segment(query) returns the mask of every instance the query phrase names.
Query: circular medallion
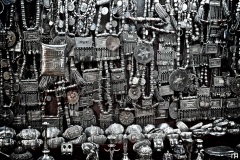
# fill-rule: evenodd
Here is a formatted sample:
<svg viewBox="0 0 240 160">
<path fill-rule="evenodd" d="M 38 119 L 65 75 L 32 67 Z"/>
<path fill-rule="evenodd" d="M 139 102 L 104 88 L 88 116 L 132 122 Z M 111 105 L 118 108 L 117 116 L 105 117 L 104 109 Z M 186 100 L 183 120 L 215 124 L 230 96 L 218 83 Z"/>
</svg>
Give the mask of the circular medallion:
<svg viewBox="0 0 240 160">
<path fill-rule="evenodd" d="M 94 23 L 92 23 L 90 27 L 91 32 L 92 31 L 95 31 L 96 28 L 96 24 Z"/>
<path fill-rule="evenodd" d="M 64 21 L 60 20 L 58 22 L 58 27 L 62 29 L 64 26 Z"/>
<path fill-rule="evenodd" d="M 3 108 L 5 109 L 0 110 L 0 124 L 3 125 L 7 125 L 13 122 L 14 118 L 13 112 L 9 109 L 7 108 Z"/>
<path fill-rule="evenodd" d="M 105 26 L 106 30 L 109 30 L 110 28 L 110 22 L 107 22 Z"/>
<path fill-rule="evenodd" d="M 121 124 L 127 126 L 131 125 L 134 121 L 134 114 L 130 111 L 122 111 L 119 116 L 119 120 Z"/>
<path fill-rule="evenodd" d="M 120 45 L 120 41 L 119 38 L 115 37 L 109 36 L 106 41 L 106 46 L 110 51 L 114 51 L 118 49 Z"/>
<path fill-rule="evenodd" d="M 117 4 L 118 8 L 119 7 L 123 5 L 123 2 L 122 1 L 118 1 Z"/>
<path fill-rule="evenodd" d="M 186 70 L 176 69 L 178 70 L 174 70 L 169 77 L 169 80 L 170 88 L 175 91 L 183 91 L 186 86 L 187 86 L 189 78 L 188 79 L 188 74 L 184 71 Z"/>
<path fill-rule="evenodd" d="M 75 7 L 73 2 L 69 2 L 67 8 L 69 12 L 70 12 L 74 11 Z"/>
<path fill-rule="evenodd" d="M 85 13 L 86 12 L 88 7 L 87 3 L 84 3 L 84 1 L 81 5 L 80 11 Z"/>
<path fill-rule="evenodd" d="M 4 68 L 8 67 L 8 63 L 6 59 L 2 59 L 1 62 L 1 67 Z"/>
<path fill-rule="evenodd" d="M 232 92 L 238 95 L 240 94 L 240 77 L 236 77 L 235 79 L 234 77 L 230 83 L 230 88 Z"/>
<path fill-rule="evenodd" d="M 52 100 L 52 97 L 48 95 L 47 97 L 46 95 L 46 101 L 49 102 Z"/>
<path fill-rule="evenodd" d="M 117 27 L 118 23 L 118 22 L 114 20 L 110 23 L 112 23 L 112 27 L 115 27 L 113 28 Z"/>
<path fill-rule="evenodd" d="M 139 99 L 141 95 L 141 91 L 140 88 L 136 87 L 132 88 L 130 88 L 128 92 L 129 97 L 134 100 L 138 100 Z"/>
<path fill-rule="evenodd" d="M 178 102 L 176 101 L 174 101 L 170 104 L 169 109 L 169 116 L 173 119 L 177 119 L 178 107 Z"/>
<path fill-rule="evenodd" d="M 63 44 L 67 44 L 65 51 L 65 53 L 69 53 L 72 48 L 74 44 L 74 40 L 72 39 L 68 36 L 56 36 L 53 40 L 53 44 L 58 45 Z"/>
<path fill-rule="evenodd" d="M 16 36 L 14 32 L 10 31 L 8 31 L 7 34 L 7 43 L 9 48 L 13 47 L 16 43 Z"/>
<path fill-rule="evenodd" d="M 146 64 L 150 62 L 153 58 L 154 52 L 152 46 L 148 44 L 142 43 L 144 44 L 141 44 L 137 45 L 137 46 L 134 51 L 134 56 L 137 62 L 142 64 Z"/>
<path fill-rule="evenodd" d="M 68 92 L 67 93 L 67 99 L 69 103 L 69 104 L 73 105 L 77 103 L 79 99 L 79 96 L 77 92 L 75 91 L 70 91 Z"/>
<path fill-rule="evenodd" d="M 4 72 L 3 75 L 4 80 L 9 80 L 10 79 L 10 75 L 9 72 Z"/>
<path fill-rule="evenodd" d="M 143 86 L 146 84 L 146 80 L 143 78 L 141 78 L 140 81 L 140 85 Z"/>
<path fill-rule="evenodd" d="M 72 26 L 75 24 L 75 19 L 72 15 L 71 17 L 70 15 L 68 23 L 71 27 Z"/>
<path fill-rule="evenodd" d="M 103 7 L 101 11 L 102 13 L 102 15 L 107 15 L 108 13 L 108 8 L 107 7 Z"/>
</svg>

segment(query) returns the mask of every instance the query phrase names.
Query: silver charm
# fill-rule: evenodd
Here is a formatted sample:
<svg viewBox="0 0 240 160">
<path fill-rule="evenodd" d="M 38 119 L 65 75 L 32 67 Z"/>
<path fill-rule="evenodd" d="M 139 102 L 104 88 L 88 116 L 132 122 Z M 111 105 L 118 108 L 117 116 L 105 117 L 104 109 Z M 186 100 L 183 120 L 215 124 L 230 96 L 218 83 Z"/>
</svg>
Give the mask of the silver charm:
<svg viewBox="0 0 240 160">
<path fill-rule="evenodd" d="M 141 91 L 139 87 L 131 87 L 128 92 L 128 96 L 132 99 L 134 100 L 138 100 L 139 99 L 141 95 Z"/>
</svg>

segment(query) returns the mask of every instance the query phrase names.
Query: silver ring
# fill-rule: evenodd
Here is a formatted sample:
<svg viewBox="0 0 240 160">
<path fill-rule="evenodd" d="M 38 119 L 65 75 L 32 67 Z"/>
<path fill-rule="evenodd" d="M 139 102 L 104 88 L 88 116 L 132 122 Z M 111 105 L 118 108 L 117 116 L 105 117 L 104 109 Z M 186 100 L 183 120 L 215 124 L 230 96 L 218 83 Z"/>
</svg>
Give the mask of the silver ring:
<svg viewBox="0 0 240 160">
<path fill-rule="evenodd" d="M 2 1 L 0 1 L 0 14 L 2 14 L 4 10 L 4 3 L 3 5 Z"/>
</svg>

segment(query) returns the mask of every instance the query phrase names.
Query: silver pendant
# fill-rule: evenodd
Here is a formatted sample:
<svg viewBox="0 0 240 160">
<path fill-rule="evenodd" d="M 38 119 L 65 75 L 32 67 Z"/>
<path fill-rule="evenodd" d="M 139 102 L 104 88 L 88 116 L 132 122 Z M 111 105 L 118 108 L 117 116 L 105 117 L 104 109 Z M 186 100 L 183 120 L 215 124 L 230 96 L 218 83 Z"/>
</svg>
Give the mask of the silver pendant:
<svg viewBox="0 0 240 160">
<path fill-rule="evenodd" d="M 40 35 L 38 31 L 25 31 L 23 32 L 24 38 L 25 48 L 28 54 L 35 53 L 40 53 Z"/>
<path fill-rule="evenodd" d="M 28 79 L 26 80 L 21 80 L 20 83 L 20 105 L 23 106 L 38 106 L 39 102 L 40 98 L 39 100 L 38 85 L 38 84 L 37 80 L 33 79 Z"/>
<path fill-rule="evenodd" d="M 51 45 L 43 44 L 42 42 L 42 59 L 41 74 L 47 76 L 65 76 L 65 56 L 64 52 L 66 47 L 66 44 L 60 45 Z"/>
<path fill-rule="evenodd" d="M 92 37 L 75 37 L 75 46 L 74 50 L 75 60 L 78 61 L 84 61 L 84 62 L 96 60 L 96 56 L 97 55 L 93 54 L 93 41 Z"/>
<path fill-rule="evenodd" d="M 106 114 L 100 113 L 100 120 L 99 118 L 100 123 L 100 127 L 105 130 L 107 128 L 112 124 L 113 118 L 112 114 Z"/>
<path fill-rule="evenodd" d="M 107 49 L 109 49 L 111 51 L 116 51 L 120 46 L 120 42 L 119 38 L 110 36 L 108 38 L 107 36 L 106 45 Z"/>
<path fill-rule="evenodd" d="M 75 44 L 73 39 L 68 36 L 56 36 L 53 40 L 53 44 L 56 45 L 62 45 L 66 44 L 65 54 L 66 52 L 66 54 L 70 52 L 74 44 Z"/>
<path fill-rule="evenodd" d="M 123 48 L 124 53 L 123 51 L 123 53 L 127 55 L 129 54 L 133 54 L 135 47 L 136 49 L 137 43 L 137 39 L 138 37 L 136 33 L 123 32 L 122 34 Z"/>
<path fill-rule="evenodd" d="M 126 85 L 127 87 L 125 75 L 122 68 L 118 68 L 116 69 L 112 69 L 111 72 L 112 70 L 111 75 L 111 81 L 112 93 L 118 95 L 125 94 L 126 92 Z"/>
<path fill-rule="evenodd" d="M 78 95 L 77 91 L 68 91 L 67 94 L 67 99 L 69 104 L 73 105 L 77 104 L 77 103 L 79 100 L 79 93 Z"/>
<path fill-rule="evenodd" d="M 169 80 L 170 88 L 175 91 L 183 91 L 187 85 L 188 83 L 188 75 L 185 70 L 179 69 L 175 70 L 171 73 L 171 74 L 169 78 Z"/>
<path fill-rule="evenodd" d="M 31 110 L 27 111 L 27 113 L 28 125 L 33 127 L 36 128 L 40 129 L 41 128 L 42 118 L 42 111 L 40 110 L 36 110 L 32 111 Z"/>
<path fill-rule="evenodd" d="M 121 111 L 119 117 L 119 119 L 120 123 L 124 125 L 124 126 L 128 126 L 132 124 L 134 122 L 134 118 L 135 118 L 133 113 L 130 111 Z"/>
<path fill-rule="evenodd" d="M 94 115 L 94 111 L 90 108 L 88 107 L 83 110 L 83 114 L 81 126 L 85 128 L 89 127 L 93 125 L 93 126 L 96 125 L 96 116 Z"/>
<path fill-rule="evenodd" d="M 148 124 L 155 124 L 154 120 L 155 116 L 155 113 L 153 108 L 147 109 L 145 109 L 135 108 L 135 114 L 136 124 L 137 124 L 143 127 L 144 126 L 146 126 Z"/>
<path fill-rule="evenodd" d="M 128 96 L 132 99 L 134 100 L 138 100 L 139 99 L 141 95 L 141 91 L 139 87 L 131 87 L 128 92 Z"/>
<path fill-rule="evenodd" d="M 12 48 L 16 43 L 16 36 L 14 32 L 12 31 L 7 31 L 7 38 L 6 36 L 7 40 L 7 46 L 8 48 Z"/>
<path fill-rule="evenodd" d="M 142 64 L 146 64 L 150 62 L 153 58 L 154 54 L 153 47 L 151 45 L 143 43 L 144 44 L 141 44 L 137 45 L 137 46 L 134 51 L 134 56 L 137 62 Z"/>
<path fill-rule="evenodd" d="M 102 60 L 103 61 L 112 60 L 116 60 L 120 59 L 119 53 L 118 44 L 116 43 L 117 44 L 110 42 L 109 41 L 111 38 L 108 40 L 108 47 L 107 49 L 107 41 L 108 37 L 96 37 L 95 40 L 95 49 L 97 53 L 97 55 L 96 60 L 98 61 Z M 115 50 L 114 51 L 110 51 L 109 49 L 108 48 Z"/>
</svg>

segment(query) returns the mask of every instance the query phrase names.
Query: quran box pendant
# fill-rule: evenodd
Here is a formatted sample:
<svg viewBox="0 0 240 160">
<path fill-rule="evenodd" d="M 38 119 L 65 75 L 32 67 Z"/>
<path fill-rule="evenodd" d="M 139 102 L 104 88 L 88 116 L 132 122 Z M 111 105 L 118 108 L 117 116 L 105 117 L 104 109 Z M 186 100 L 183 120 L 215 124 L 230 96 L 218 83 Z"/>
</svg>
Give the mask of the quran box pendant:
<svg viewBox="0 0 240 160">
<path fill-rule="evenodd" d="M 38 82 L 34 79 L 28 79 L 26 80 L 21 80 L 20 85 L 20 91 L 21 95 L 20 100 L 20 105 L 23 106 L 38 106 L 39 99 L 38 88 Z"/>
<path fill-rule="evenodd" d="M 126 92 L 126 79 L 122 69 L 120 68 L 118 69 L 112 69 L 111 72 L 112 70 L 111 75 L 111 79 L 112 93 L 118 95 L 125 94 Z"/>
<path fill-rule="evenodd" d="M 40 53 L 40 47 L 39 49 L 40 43 L 40 38 L 39 38 L 40 36 L 38 31 L 24 31 L 23 33 L 24 37 L 24 41 L 26 50 L 28 54 L 34 53 L 36 54 Z"/>
<path fill-rule="evenodd" d="M 75 37 L 75 45 L 76 45 L 74 49 L 74 53 L 77 61 L 82 61 L 86 62 L 96 60 L 96 56 L 93 52 L 93 42 L 92 37 Z"/>
<path fill-rule="evenodd" d="M 134 50 L 134 49 L 137 45 L 137 39 L 138 37 L 136 33 L 132 33 L 124 32 L 122 34 L 123 48 L 123 52 L 125 55 L 132 54 L 133 54 Z"/>
<path fill-rule="evenodd" d="M 66 46 L 66 44 L 62 45 L 51 45 L 43 44 L 42 42 L 42 53 L 43 51 L 42 60 L 42 65 L 41 74 L 47 76 L 64 76 L 65 74 L 65 57 L 64 53 Z"/>
</svg>

